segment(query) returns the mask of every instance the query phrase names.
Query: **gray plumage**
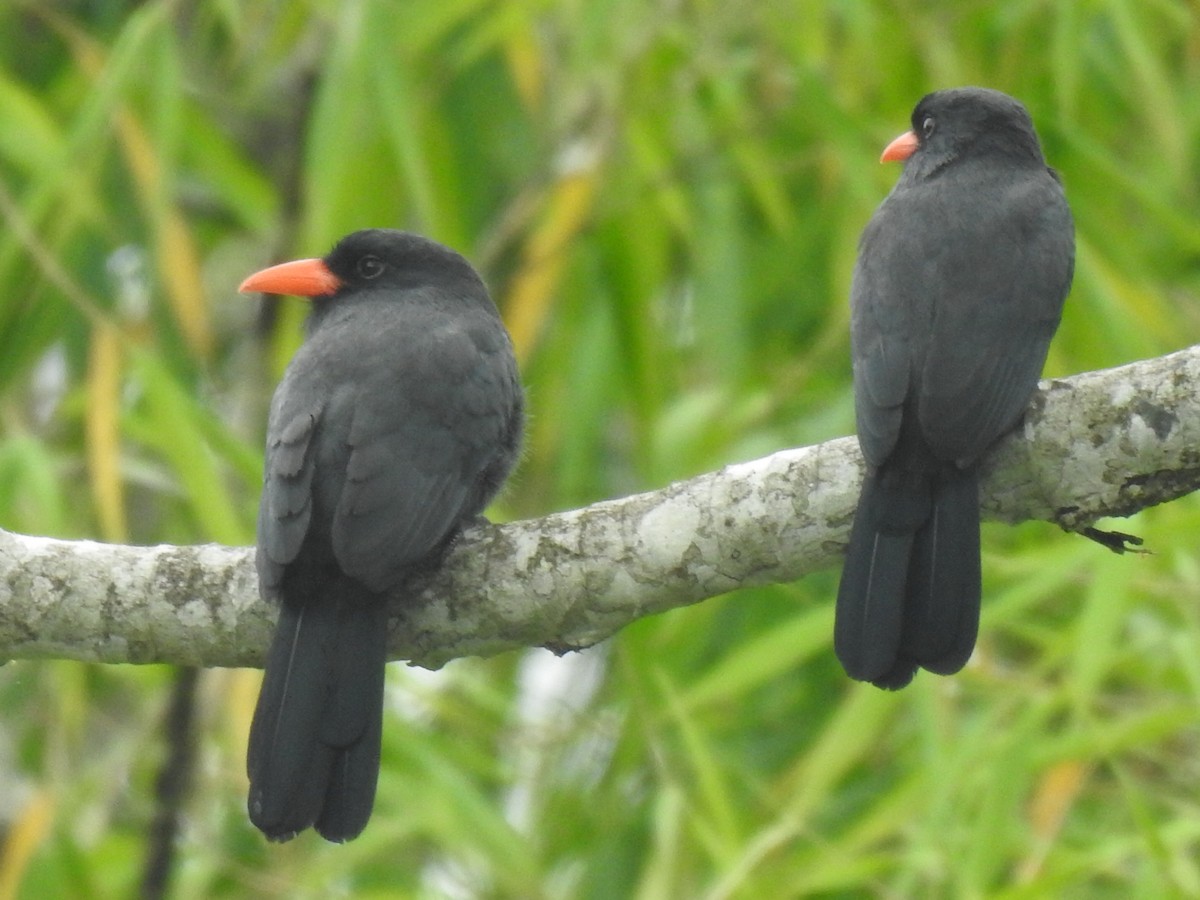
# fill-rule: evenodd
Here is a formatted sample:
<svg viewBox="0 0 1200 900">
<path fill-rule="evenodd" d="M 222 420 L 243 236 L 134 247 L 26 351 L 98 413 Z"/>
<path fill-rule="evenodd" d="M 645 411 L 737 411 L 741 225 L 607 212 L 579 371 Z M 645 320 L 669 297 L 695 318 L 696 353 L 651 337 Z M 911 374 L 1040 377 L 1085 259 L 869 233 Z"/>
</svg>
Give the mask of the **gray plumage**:
<svg viewBox="0 0 1200 900">
<path fill-rule="evenodd" d="M 248 759 L 251 819 L 271 839 L 287 839 L 310 825 L 331 841 L 347 840 L 359 834 L 371 813 L 379 764 L 383 679 L 386 656 L 387 600 L 417 574 L 436 565 L 462 528 L 481 512 L 500 487 L 517 458 L 523 420 L 523 398 L 510 340 L 481 280 L 462 256 L 438 244 L 404 232 L 371 229 L 347 236 L 324 260 L 343 284 L 334 295 L 315 297 L 307 339 L 291 362 L 271 404 L 258 536 L 257 564 L 262 594 L 280 604 L 280 617 L 252 727 Z"/>
<path fill-rule="evenodd" d="M 907 684 L 919 666 L 945 675 L 963 667 L 975 644 L 980 605 L 978 463 L 987 448 L 1018 422 L 1035 388 L 1073 276 L 1074 226 L 1059 178 L 1046 164 L 1030 118 L 1021 103 L 992 89 L 962 88 L 931 93 L 916 106 L 911 123 L 919 141 L 895 187 L 875 213 L 862 235 L 851 290 L 854 383 L 858 439 L 869 468 L 852 531 L 837 602 L 834 648 L 850 676 L 893 689 Z"/>
</svg>

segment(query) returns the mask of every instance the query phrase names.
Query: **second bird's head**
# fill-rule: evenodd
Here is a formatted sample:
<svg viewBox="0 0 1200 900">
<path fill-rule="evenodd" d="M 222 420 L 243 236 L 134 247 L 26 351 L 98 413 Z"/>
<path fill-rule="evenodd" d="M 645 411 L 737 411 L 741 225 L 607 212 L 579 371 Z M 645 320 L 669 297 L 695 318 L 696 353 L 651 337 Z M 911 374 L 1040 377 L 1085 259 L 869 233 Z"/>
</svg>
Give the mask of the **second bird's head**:
<svg viewBox="0 0 1200 900">
<path fill-rule="evenodd" d="M 920 179 L 934 175 L 959 159 L 984 158 L 1000 156 L 1033 165 L 1045 165 L 1044 159 L 1032 121 L 1025 107 L 1017 100 L 1001 92 L 986 88 L 964 87 L 942 90 L 927 95 L 916 105 L 911 118 L 912 128 L 889 143 L 881 155 L 881 162 L 905 161 L 907 177 Z"/>
</svg>

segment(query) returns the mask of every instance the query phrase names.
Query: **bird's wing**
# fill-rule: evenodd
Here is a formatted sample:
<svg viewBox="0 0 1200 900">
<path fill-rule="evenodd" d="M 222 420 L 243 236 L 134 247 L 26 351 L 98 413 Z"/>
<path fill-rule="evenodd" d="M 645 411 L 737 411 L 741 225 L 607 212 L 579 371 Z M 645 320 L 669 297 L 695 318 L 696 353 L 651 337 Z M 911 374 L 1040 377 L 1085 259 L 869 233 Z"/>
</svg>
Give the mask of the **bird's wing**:
<svg viewBox="0 0 1200 900">
<path fill-rule="evenodd" d="M 320 398 L 312 398 L 307 402 L 280 403 L 272 412 L 272 423 L 264 463 L 264 483 L 257 524 L 257 564 L 262 585 L 270 589 L 277 589 L 281 583 L 284 567 L 295 559 L 307 533 L 312 513 L 312 482 L 315 469 L 314 438 L 322 415 L 323 403 Z"/>
<path fill-rule="evenodd" d="M 919 408 L 921 430 L 930 447 L 941 459 L 970 464 L 1020 418 L 1038 381 L 1071 281 L 1073 266 L 1073 230 L 1069 211 L 1057 182 L 1048 176 L 1021 180 L 1005 192 L 999 216 L 979 223 L 977 233 L 965 226 L 948 249 L 971 262 L 947 272 L 937 287 L 941 291 L 920 381 Z"/>
<path fill-rule="evenodd" d="M 897 291 L 905 288 L 897 284 L 896 271 L 921 263 L 921 255 L 905 252 L 913 242 L 913 236 L 905 230 L 901 217 L 894 215 L 894 206 L 884 203 L 863 232 L 851 287 L 851 334 L 857 435 L 864 457 L 873 466 L 880 466 L 891 453 L 899 437 L 903 410 L 911 385 L 911 359 L 916 351 L 910 319 L 921 314 L 918 306 L 929 298 L 916 296 L 912 305 L 897 302 Z M 912 274 L 906 280 L 921 281 L 919 274 Z"/>
<path fill-rule="evenodd" d="M 1035 387 L 1070 284 L 1073 264 L 1073 227 L 1061 188 L 1047 170 L 1045 177 L 1024 177 L 1002 187 L 988 204 L 961 183 L 949 183 L 941 190 L 898 188 L 879 208 L 863 235 L 851 293 L 857 427 L 864 454 L 871 464 L 880 466 L 896 446 L 906 406 L 918 410 L 921 434 L 936 457 L 965 464 L 974 460 L 1018 419 Z"/>
<path fill-rule="evenodd" d="M 332 524 L 332 550 L 343 571 L 375 590 L 383 590 L 449 539 L 488 500 L 479 484 L 504 448 L 518 392 L 506 336 L 496 327 L 472 327 L 468 324 L 434 328 L 403 363 L 407 371 L 393 381 L 386 373 L 374 372 L 356 393 L 348 441 L 349 457 Z M 420 389 L 397 391 L 394 384 L 416 385 Z"/>
</svg>

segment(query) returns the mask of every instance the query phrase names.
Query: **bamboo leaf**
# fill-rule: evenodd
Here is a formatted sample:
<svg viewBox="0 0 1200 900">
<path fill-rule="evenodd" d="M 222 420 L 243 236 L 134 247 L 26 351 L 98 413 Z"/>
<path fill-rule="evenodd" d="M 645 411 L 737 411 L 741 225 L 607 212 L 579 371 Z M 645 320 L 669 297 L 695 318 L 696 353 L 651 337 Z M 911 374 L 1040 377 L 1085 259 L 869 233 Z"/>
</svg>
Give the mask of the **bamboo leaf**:
<svg viewBox="0 0 1200 900">
<path fill-rule="evenodd" d="M 121 464 L 120 429 L 120 396 L 122 385 L 123 365 L 122 338 L 112 325 L 102 325 L 93 332 L 89 360 L 86 415 L 87 421 L 89 479 L 102 535 L 107 541 L 120 542 L 128 538 Z"/>
</svg>

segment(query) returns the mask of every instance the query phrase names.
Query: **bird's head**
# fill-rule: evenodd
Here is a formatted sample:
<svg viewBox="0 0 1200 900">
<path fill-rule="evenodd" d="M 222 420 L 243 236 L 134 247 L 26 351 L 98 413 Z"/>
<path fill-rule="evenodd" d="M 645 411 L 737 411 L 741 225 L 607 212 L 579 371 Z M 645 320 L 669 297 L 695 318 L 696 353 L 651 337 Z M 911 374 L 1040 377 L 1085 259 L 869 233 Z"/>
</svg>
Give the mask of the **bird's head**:
<svg viewBox="0 0 1200 900">
<path fill-rule="evenodd" d="M 410 232 L 388 229 L 367 229 L 354 232 L 340 240 L 325 257 L 295 260 L 266 268 L 247 277 L 238 288 L 241 293 L 256 292 L 333 299 L 355 296 L 376 296 L 381 293 L 394 292 L 399 297 L 402 292 L 422 287 L 463 288 L 459 293 L 470 297 L 486 291 L 480 278 L 465 258 L 446 246 Z"/>
<path fill-rule="evenodd" d="M 916 178 L 929 177 L 960 159 L 981 158 L 993 155 L 1045 165 L 1031 117 L 1020 102 L 1001 92 L 985 88 L 964 87 L 939 91 L 926 95 L 915 107 L 911 120 L 912 128 L 889 143 L 883 152 L 880 162 L 905 161 L 906 175 Z"/>
</svg>

